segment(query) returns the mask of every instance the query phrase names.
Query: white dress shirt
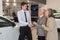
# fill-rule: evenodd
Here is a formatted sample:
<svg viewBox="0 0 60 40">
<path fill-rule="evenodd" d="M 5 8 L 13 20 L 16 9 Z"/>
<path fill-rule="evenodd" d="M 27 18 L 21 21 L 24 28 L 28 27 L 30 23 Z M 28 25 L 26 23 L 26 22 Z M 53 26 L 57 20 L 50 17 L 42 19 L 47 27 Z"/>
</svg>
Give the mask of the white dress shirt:
<svg viewBox="0 0 60 40">
<path fill-rule="evenodd" d="M 27 26 L 30 22 L 31 24 L 31 13 L 30 15 L 29 11 L 25 11 L 22 10 L 18 11 L 18 16 L 17 14 L 18 18 L 18 19 L 20 26 Z M 27 22 L 26 21 L 24 12 L 26 12 Z"/>
</svg>

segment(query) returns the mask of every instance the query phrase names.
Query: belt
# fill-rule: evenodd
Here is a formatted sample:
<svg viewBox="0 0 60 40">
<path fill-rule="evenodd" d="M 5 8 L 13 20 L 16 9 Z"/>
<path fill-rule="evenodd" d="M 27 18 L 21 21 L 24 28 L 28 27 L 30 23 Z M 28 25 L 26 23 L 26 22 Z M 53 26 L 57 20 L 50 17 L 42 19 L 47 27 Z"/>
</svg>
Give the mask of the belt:
<svg viewBox="0 0 60 40">
<path fill-rule="evenodd" d="M 28 27 L 28 25 L 26 26 L 19 26 L 22 27 Z"/>
</svg>

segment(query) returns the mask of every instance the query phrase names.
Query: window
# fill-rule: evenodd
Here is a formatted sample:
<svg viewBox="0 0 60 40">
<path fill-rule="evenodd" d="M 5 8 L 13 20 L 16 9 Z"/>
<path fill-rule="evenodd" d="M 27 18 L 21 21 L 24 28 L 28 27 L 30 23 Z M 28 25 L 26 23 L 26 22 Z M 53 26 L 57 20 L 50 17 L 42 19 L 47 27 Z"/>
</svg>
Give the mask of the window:
<svg viewBox="0 0 60 40">
<path fill-rule="evenodd" d="M 6 19 L 2 17 L 0 17 L 0 27 L 6 27 L 15 26 L 15 24 Z"/>
<path fill-rule="evenodd" d="M 0 19 L 0 22 L 6 22 L 4 20 Z"/>
</svg>

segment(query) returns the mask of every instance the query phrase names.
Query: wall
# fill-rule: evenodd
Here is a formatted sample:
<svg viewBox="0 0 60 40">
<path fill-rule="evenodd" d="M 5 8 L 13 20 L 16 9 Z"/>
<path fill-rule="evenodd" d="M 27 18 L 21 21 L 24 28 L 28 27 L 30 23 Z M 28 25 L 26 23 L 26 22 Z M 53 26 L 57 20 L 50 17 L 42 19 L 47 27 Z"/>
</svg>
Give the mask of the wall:
<svg viewBox="0 0 60 40">
<path fill-rule="evenodd" d="M 0 16 L 3 15 L 3 14 L 2 10 L 3 12 L 2 7 L 2 0 L 0 0 Z"/>
<path fill-rule="evenodd" d="M 47 3 L 45 7 L 56 9 L 59 13 L 60 11 L 60 0 L 47 0 Z"/>
</svg>

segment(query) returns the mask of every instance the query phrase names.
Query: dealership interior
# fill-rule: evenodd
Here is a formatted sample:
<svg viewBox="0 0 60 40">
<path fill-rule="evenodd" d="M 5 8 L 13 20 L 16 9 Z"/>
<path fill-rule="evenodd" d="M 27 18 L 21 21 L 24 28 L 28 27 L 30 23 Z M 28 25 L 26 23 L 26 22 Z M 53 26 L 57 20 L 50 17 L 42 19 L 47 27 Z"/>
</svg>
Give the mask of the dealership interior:
<svg viewBox="0 0 60 40">
<path fill-rule="evenodd" d="M 21 3 L 24 2 L 28 3 L 28 9 L 31 14 L 31 20 L 33 21 L 37 21 L 38 17 L 38 9 L 42 7 L 44 8 L 48 7 L 46 8 L 52 8 L 57 10 L 57 13 L 55 14 L 56 18 L 57 23 L 56 21 L 58 28 L 57 26 L 58 34 L 58 40 L 60 40 L 60 13 L 59 15 L 60 11 L 59 7 L 55 7 L 55 9 L 53 6 L 49 6 L 52 5 L 50 3 L 52 2 L 53 4 L 52 0 L 50 1 L 44 0 L 0 0 L 0 40 L 18 40 L 19 34 L 19 24 L 17 16 L 17 13 L 20 9 L 21 11 Z M 35 27 L 31 28 L 32 30 L 33 40 L 38 40 L 37 37 L 37 29 Z M 55 1 L 53 0 L 55 4 L 57 1 Z M 57 3 L 55 6 L 58 5 L 59 6 Z M 58 1 L 59 1 L 60 0 L 58 0 Z"/>
</svg>

